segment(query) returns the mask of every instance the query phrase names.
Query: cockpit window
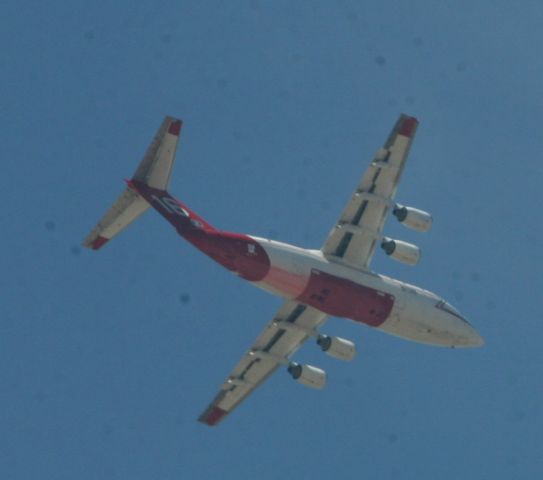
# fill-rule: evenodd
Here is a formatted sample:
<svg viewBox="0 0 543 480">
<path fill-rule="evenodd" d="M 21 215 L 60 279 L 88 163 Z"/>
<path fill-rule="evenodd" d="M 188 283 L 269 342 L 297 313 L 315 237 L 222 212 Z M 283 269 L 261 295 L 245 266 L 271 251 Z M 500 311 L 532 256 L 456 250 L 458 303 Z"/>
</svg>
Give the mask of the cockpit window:
<svg viewBox="0 0 543 480">
<path fill-rule="evenodd" d="M 436 304 L 436 308 L 437 308 L 455 316 L 460 319 L 466 323 L 468 323 L 467 321 L 461 314 L 457 309 L 450 304 L 442 300 L 441 300 Z"/>
</svg>

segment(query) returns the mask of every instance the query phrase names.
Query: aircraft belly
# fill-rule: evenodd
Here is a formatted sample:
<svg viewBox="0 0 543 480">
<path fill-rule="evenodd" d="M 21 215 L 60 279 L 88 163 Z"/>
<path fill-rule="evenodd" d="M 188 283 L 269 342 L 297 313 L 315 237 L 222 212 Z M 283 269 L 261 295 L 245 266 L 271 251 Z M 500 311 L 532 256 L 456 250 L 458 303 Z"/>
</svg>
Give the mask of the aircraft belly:
<svg viewBox="0 0 543 480">
<path fill-rule="evenodd" d="M 308 282 L 308 276 L 303 274 L 298 274 L 288 269 L 272 265 L 263 281 L 269 289 L 277 292 L 289 298 L 296 298 L 305 288 Z"/>
<path fill-rule="evenodd" d="M 270 264 L 265 277 L 255 285 L 272 293 L 292 299 L 296 298 L 304 291 L 309 280 L 311 266 L 307 259 L 302 256 L 297 252 L 286 249 L 280 249 L 264 244 L 264 249 L 269 259 Z"/>
<path fill-rule="evenodd" d="M 348 318 L 375 327 L 382 325 L 390 315 L 394 305 L 394 296 L 390 294 L 316 269 L 312 269 L 307 286 L 297 300 L 320 310 L 330 315 Z"/>
</svg>

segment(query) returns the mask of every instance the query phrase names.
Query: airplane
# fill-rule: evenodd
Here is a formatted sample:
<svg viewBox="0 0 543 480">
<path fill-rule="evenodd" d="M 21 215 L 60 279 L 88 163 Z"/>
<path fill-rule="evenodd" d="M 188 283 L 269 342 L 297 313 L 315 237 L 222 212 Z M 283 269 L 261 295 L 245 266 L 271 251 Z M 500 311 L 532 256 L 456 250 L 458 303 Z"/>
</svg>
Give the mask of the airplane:
<svg viewBox="0 0 543 480">
<path fill-rule="evenodd" d="M 355 344 L 350 340 L 321 333 L 319 329 L 329 316 L 345 318 L 411 341 L 445 347 L 477 347 L 484 343 L 483 339 L 457 309 L 435 293 L 371 271 L 370 263 L 378 245 L 389 257 L 409 265 L 417 265 L 421 255 L 418 246 L 383 235 L 383 227 L 389 213 L 405 226 L 420 232 L 427 232 L 432 227 L 432 217 L 427 212 L 397 203 L 393 200 L 418 124 L 416 118 L 401 113 L 382 149 L 378 150 L 337 221 L 320 249 L 308 249 L 265 238 L 219 230 L 206 221 L 185 204 L 175 199 L 167 192 L 182 124 L 181 120 L 166 116 L 143 159 L 121 195 L 83 242 L 84 246 L 98 250 L 151 207 L 158 211 L 184 239 L 228 270 L 257 287 L 283 298 L 283 304 L 220 387 L 219 391 L 197 420 L 210 426 L 217 425 L 278 368 L 284 366 L 293 379 L 306 386 L 321 389 L 326 385 L 326 372 L 314 366 L 295 362 L 290 358 L 308 338 L 313 338 L 322 351 L 336 359 L 350 361 L 356 354 Z"/>
</svg>

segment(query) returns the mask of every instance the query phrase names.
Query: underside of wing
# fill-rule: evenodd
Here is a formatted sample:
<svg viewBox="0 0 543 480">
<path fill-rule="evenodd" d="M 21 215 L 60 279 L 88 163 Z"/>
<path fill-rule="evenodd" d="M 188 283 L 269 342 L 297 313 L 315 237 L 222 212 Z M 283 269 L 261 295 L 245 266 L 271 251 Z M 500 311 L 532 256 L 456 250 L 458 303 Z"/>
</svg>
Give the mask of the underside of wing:
<svg viewBox="0 0 543 480">
<path fill-rule="evenodd" d="M 402 114 L 396 123 L 383 147 L 377 151 L 374 158 L 337 222 L 334 226 L 322 248 L 324 255 L 330 259 L 356 268 L 367 269 L 373 256 L 377 242 L 381 239 L 383 227 L 388 213 L 393 205 L 393 201 L 403 168 L 417 128 L 418 122 L 415 118 Z"/>
<path fill-rule="evenodd" d="M 309 336 L 308 332 L 312 332 L 326 320 L 326 314 L 305 305 L 292 301 L 286 301 L 249 350 L 243 357 L 222 385 L 217 395 L 199 418 L 199 421 L 212 426 L 217 425 L 225 416 L 231 412 L 283 363 L 287 363 L 288 357 L 294 353 Z"/>
</svg>

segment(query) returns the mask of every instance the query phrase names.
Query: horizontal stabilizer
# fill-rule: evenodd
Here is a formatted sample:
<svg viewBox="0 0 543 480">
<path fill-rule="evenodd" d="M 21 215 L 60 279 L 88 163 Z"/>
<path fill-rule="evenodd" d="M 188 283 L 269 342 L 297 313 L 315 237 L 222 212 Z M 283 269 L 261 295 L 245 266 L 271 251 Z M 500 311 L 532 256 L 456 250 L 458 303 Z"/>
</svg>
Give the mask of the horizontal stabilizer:
<svg viewBox="0 0 543 480">
<path fill-rule="evenodd" d="M 121 195 L 83 242 L 83 245 L 89 248 L 97 250 L 145 212 L 150 206 L 148 202 L 130 188 L 126 188 Z"/>
<path fill-rule="evenodd" d="M 156 189 L 165 191 L 168 187 L 182 124 L 181 120 L 166 116 L 163 121 L 145 155 L 131 179 L 136 180 Z M 83 242 L 84 246 L 97 250 L 145 212 L 150 206 L 148 202 L 134 190 L 129 187 L 124 190 L 122 194 Z"/>
<path fill-rule="evenodd" d="M 167 190 L 175 156 L 178 141 L 182 124 L 181 120 L 166 116 L 155 136 L 144 157 L 133 176 L 133 179 L 140 181 L 153 188 L 161 190 Z"/>
</svg>

